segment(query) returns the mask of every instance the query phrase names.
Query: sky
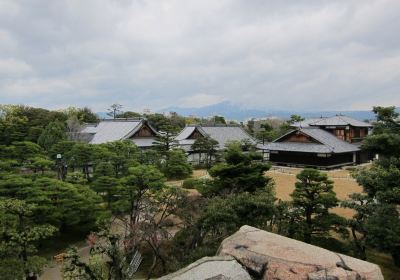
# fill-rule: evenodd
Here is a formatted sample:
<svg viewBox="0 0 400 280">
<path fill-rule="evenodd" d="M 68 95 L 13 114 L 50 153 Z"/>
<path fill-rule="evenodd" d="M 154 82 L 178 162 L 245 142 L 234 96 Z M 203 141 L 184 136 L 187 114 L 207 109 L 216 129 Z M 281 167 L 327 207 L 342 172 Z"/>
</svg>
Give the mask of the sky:
<svg viewBox="0 0 400 280">
<path fill-rule="evenodd" d="M 151 0 L 0 0 L 0 104 L 23 104 L 54 109 L 70 106 L 88 106 L 96 111 L 105 111 L 110 104 L 119 103 L 127 110 L 158 110 L 172 106 L 185 107 L 200 107 L 227 101 L 244 108 L 283 110 L 368 110 L 374 105 L 400 105 L 400 0 L 328 0 L 284 0 L 280 1 L 256 0 L 196 0 Z"/>
</svg>

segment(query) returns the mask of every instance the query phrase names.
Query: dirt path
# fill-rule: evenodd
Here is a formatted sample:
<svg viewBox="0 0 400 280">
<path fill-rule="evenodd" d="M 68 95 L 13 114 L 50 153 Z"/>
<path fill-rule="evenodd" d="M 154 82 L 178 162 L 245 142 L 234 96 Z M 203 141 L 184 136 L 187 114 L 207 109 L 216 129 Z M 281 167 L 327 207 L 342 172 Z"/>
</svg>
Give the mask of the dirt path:
<svg viewBox="0 0 400 280">
<path fill-rule="evenodd" d="M 45 270 L 43 274 L 39 277 L 39 280 L 62 280 L 61 270 L 62 264 L 58 263 L 53 260 L 48 266 Z M 86 261 L 89 257 L 89 252 L 90 248 L 89 246 L 85 246 L 78 249 L 78 254 Z"/>
</svg>

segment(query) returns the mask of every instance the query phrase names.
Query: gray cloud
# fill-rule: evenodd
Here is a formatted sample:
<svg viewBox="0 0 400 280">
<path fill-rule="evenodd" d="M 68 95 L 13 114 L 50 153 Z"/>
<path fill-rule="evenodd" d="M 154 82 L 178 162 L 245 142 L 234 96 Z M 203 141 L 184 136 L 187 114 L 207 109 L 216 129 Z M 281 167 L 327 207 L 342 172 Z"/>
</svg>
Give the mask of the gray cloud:
<svg viewBox="0 0 400 280">
<path fill-rule="evenodd" d="M 218 1 L 72 0 L 1 0 L 0 5 L 0 103 L 20 103 L 55 108 L 72 105 L 80 106 L 87 105 L 97 110 L 102 110 L 115 101 L 124 104 L 126 108 L 139 110 L 145 108 L 159 109 L 170 106 L 197 106 L 227 100 L 245 107 L 269 109 L 317 110 L 332 109 L 368 109 L 374 104 L 400 105 L 400 6 L 399 0 L 329 1 Z"/>
</svg>

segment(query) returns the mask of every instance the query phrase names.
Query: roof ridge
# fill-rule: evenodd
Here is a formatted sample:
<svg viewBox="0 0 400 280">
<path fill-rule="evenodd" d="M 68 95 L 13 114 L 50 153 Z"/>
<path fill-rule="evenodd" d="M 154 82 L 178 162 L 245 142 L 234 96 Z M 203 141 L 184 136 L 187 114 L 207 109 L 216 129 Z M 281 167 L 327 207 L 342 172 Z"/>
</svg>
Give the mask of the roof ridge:
<svg viewBox="0 0 400 280">
<path fill-rule="evenodd" d="M 320 142 L 324 145 L 328 146 L 331 150 L 331 151 L 335 151 L 335 148 L 327 143 L 325 143 L 327 142 L 322 140 L 324 139 L 316 139 L 315 136 L 309 135 L 310 136 Z M 331 134 L 323 129 L 315 127 L 312 128 L 315 130 L 317 130 L 322 131 L 328 135 L 331 135 Z M 332 135 L 333 137 L 337 138 L 336 137 Z M 339 138 L 338 140 L 340 140 Z"/>
</svg>

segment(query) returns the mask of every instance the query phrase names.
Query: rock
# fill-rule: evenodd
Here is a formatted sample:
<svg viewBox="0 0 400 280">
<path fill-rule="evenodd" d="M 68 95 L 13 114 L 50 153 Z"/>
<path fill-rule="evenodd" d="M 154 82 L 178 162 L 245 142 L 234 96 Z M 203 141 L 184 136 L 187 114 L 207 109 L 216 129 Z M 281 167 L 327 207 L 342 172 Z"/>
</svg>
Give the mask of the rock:
<svg viewBox="0 0 400 280">
<path fill-rule="evenodd" d="M 317 272 L 309 273 L 308 275 L 308 279 L 311 280 L 360 280 L 362 279 L 360 275 L 357 272 L 344 270 L 345 269 L 337 267 L 327 270 L 321 270 Z"/>
<path fill-rule="evenodd" d="M 271 261 L 268 265 L 264 275 L 262 279 L 269 280 L 269 279 L 280 280 L 284 280 L 301 279 L 308 280 L 308 273 L 317 271 L 315 266 L 299 264 L 279 262 L 275 261 Z"/>
<path fill-rule="evenodd" d="M 165 276 L 160 278 L 160 280 L 252 280 L 246 269 L 241 266 L 234 258 L 230 257 L 220 257 L 205 257 L 174 273 Z"/>
<path fill-rule="evenodd" d="M 332 280 L 351 279 L 380 280 L 384 279 L 379 267 L 377 265 L 344 255 L 338 254 L 325 249 L 261 230 L 248 226 L 243 226 L 238 232 L 227 238 L 222 242 L 218 252 L 218 256 L 232 256 L 241 264 L 246 267 L 249 271 L 260 279 L 282 279 L 309 279 L 309 277 L 318 277 L 328 271 Z M 352 278 L 343 278 L 343 274 Z M 338 263 L 342 265 L 339 269 Z M 343 267 L 349 268 L 346 271 Z"/>
</svg>

